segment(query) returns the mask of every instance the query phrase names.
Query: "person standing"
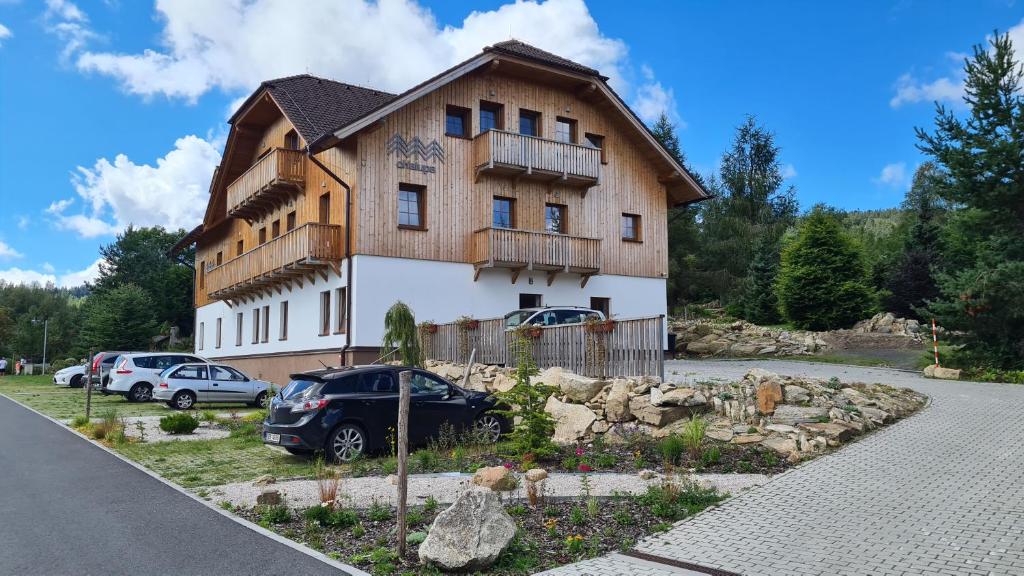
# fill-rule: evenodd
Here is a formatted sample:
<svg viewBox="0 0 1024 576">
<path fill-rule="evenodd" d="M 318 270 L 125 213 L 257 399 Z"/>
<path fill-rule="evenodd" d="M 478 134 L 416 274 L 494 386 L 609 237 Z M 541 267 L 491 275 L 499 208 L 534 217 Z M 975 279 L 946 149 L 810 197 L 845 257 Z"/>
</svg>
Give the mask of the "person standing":
<svg viewBox="0 0 1024 576">
<path fill-rule="evenodd" d="M 15 375 L 17 376 L 21 376 L 22 364 L 20 359 L 16 361 L 15 366 Z"/>
<path fill-rule="evenodd" d="M 7 363 L 7 359 L 4 357 L 0 357 L 0 376 L 4 376 L 6 375 Z"/>
</svg>

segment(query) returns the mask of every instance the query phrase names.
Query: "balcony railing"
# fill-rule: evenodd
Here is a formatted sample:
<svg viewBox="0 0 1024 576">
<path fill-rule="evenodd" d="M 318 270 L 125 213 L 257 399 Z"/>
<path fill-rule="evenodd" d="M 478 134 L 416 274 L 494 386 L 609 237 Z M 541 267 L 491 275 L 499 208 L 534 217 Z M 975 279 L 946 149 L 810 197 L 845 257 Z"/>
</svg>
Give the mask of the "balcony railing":
<svg viewBox="0 0 1024 576">
<path fill-rule="evenodd" d="M 277 148 L 265 155 L 227 187 L 227 203 L 229 216 L 251 220 L 257 219 L 271 211 L 302 191 L 304 185 L 306 161 L 303 152 L 296 150 Z"/>
<path fill-rule="evenodd" d="M 542 180 L 587 188 L 599 184 L 601 165 L 601 149 L 493 129 L 478 135 L 474 138 L 474 160 L 477 176 L 487 173 Z"/>
<path fill-rule="evenodd" d="M 481 268 L 508 268 L 513 270 L 513 283 L 521 270 L 539 270 L 548 272 L 548 285 L 552 282 L 556 274 L 560 272 L 581 274 L 584 278 L 584 285 L 589 276 L 599 273 L 601 266 L 601 239 L 534 231 L 490 227 L 475 231 L 471 248 L 471 260 L 475 266 L 478 275 Z"/>
<path fill-rule="evenodd" d="M 285 283 L 308 277 L 314 280 L 317 273 L 326 279 L 328 267 L 338 272 L 338 262 L 343 258 L 342 227 L 338 225 L 308 223 L 290 231 L 239 256 L 209 270 L 206 275 L 206 289 L 211 299 L 231 300 L 266 291 Z"/>
</svg>

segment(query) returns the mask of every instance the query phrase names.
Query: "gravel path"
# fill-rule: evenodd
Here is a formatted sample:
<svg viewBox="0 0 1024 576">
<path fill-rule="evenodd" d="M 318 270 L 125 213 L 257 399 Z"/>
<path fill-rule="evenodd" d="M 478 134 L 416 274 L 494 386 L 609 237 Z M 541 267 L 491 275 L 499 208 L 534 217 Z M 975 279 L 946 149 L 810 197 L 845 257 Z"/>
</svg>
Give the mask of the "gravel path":
<svg viewBox="0 0 1024 576">
<path fill-rule="evenodd" d="M 141 417 L 125 417 L 125 435 L 134 438 L 144 437 L 147 443 L 170 441 L 183 441 L 204 440 L 226 438 L 231 434 L 228 430 L 212 426 L 209 422 L 201 422 L 199 427 L 190 434 L 168 434 L 160 429 L 159 424 L 161 416 L 145 416 Z M 140 433 L 138 423 L 142 423 L 144 433 Z"/>
<path fill-rule="evenodd" d="M 812 574 L 843 575 L 920 575 L 925 574 L 1024 575 L 1024 419 L 1024 386 L 931 380 L 914 373 L 887 369 L 769 360 L 761 361 L 667 362 L 666 371 L 669 380 L 737 379 L 754 366 L 783 374 L 910 387 L 931 397 L 931 404 L 918 414 L 837 451 L 800 466 L 691 519 L 680 522 L 671 531 L 640 541 L 637 551 L 665 559 L 748 575 Z M 670 565 L 654 572 L 633 562 L 629 556 L 612 556 L 566 566 L 544 573 L 560 576 L 638 574 L 678 574 Z"/>
<path fill-rule="evenodd" d="M 429 495 L 444 504 L 451 503 L 468 484 L 472 474 L 447 473 L 443 474 L 414 474 L 409 477 L 409 503 L 422 503 Z M 396 501 L 396 488 L 384 477 L 361 477 L 344 479 L 339 492 L 344 492 L 350 505 L 356 507 L 368 507 L 375 501 L 394 505 Z M 660 476 L 644 481 L 637 474 L 595 473 L 589 475 L 592 496 L 610 496 L 616 493 L 636 493 L 645 491 L 648 485 L 662 481 Z M 699 474 L 691 476 L 696 480 L 734 495 L 752 487 L 765 483 L 770 477 L 759 474 Z M 211 500 L 217 502 L 225 501 L 247 507 L 255 506 L 257 496 L 266 488 L 246 482 L 204 488 Z M 270 485 L 285 496 L 289 505 L 299 508 L 307 507 L 320 503 L 316 480 L 293 480 Z M 580 474 L 552 473 L 546 481 L 545 494 L 551 498 L 580 497 Z M 525 491 L 521 488 L 511 493 L 513 498 L 525 498 Z"/>
</svg>

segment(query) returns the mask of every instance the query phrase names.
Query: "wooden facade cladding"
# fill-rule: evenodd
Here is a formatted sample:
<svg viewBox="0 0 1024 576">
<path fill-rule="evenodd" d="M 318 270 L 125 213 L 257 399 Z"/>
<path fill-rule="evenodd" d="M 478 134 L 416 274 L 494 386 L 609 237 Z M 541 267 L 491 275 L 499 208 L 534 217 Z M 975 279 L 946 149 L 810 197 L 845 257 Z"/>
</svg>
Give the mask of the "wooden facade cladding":
<svg viewBox="0 0 1024 576">
<path fill-rule="evenodd" d="M 505 131 L 492 129 L 477 135 L 474 139 L 473 153 L 477 182 L 482 174 L 508 175 L 514 178 L 531 178 L 553 183 L 557 182 L 569 186 L 580 186 L 586 188 L 596 185 L 600 181 L 601 153 L 599 149 L 578 144 L 568 143 Z"/>
<path fill-rule="evenodd" d="M 275 290 L 280 293 L 283 286 L 296 282 L 302 283 L 304 277 L 314 282 L 318 273 L 326 281 L 328 268 L 339 273 L 338 264 L 343 257 L 342 227 L 338 225 L 307 223 L 220 265 L 211 267 L 207 270 L 205 279 L 208 296 L 212 299 L 235 300 Z"/>
<path fill-rule="evenodd" d="M 521 270 L 540 270 L 549 272 L 548 281 L 549 286 L 558 272 L 575 273 L 583 276 L 583 286 L 590 276 L 601 272 L 601 239 L 580 237 L 554 233 L 490 227 L 474 232 L 470 258 L 476 269 L 501 267 L 513 270 L 513 283 Z"/>
<path fill-rule="evenodd" d="M 546 231 L 545 210 L 550 203 L 566 207 L 566 236 L 600 240 L 600 274 L 663 278 L 667 276 L 667 193 L 650 150 L 610 103 L 528 78 L 488 71 L 471 73 L 433 91 L 385 117 L 354 136 L 357 178 L 348 182 L 354 185 L 353 227 L 355 254 L 479 264 L 479 229 L 494 226 L 492 207 L 495 197 L 514 201 L 513 228 L 536 232 Z M 579 154 L 568 171 L 565 163 L 544 166 L 553 173 L 544 179 L 516 178 L 486 170 L 477 175 L 478 165 L 505 158 L 522 173 L 522 157 L 504 156 L 499 140 L 511 146 L 510 154 L 521 154 L 515 143 L 536 141 L 542 150 L 555 144 Z M 508 130 L 479 133 L 480 104 L 501 106 L 500 127 L 516 127 L 521 109 L 539 113 L 538 138 L 524 137 Z M 404 184 L 423 189 L 423 229 L 398 228 L 398 190 Z M 558 116 L 576 121 L 576 141 L 582 142 L 587 134 L 603 138 L 604 150 L 552 141 Z M 468 109 L 469 123 L 466 137 L 445 135 L 446 106 Z M 404 154 L 395 142 L 411 143 L 415 139 L 426 149 L 436 140 L 444 154 L 438 158 Z M 639 242 L 621 240 L 623 213 L 641 217 L 643 235 Z M 560 176 L 577 172 L 581 182 L 595 182 L 584 195 L 577 184 Z M 569 262 L 569 268 L 592 268 L 591 262 Z"/>
<path fill-rule="evenodd" d="M 292 150 L 275 147 L 255 162 L 248 170 L 227 186 L 227 203 L 228 215 L 250 221 L 258 219 L 285 204 L 303 191 L 305 183 L 306 162 L 305 153 L 299 150 Z"/>
</svg>

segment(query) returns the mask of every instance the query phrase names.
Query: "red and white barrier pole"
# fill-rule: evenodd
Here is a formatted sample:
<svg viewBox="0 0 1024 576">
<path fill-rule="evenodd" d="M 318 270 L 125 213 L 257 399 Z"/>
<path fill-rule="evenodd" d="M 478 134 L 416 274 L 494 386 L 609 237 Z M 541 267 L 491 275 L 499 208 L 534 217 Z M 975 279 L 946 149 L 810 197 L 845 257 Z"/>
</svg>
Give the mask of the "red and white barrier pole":
<svg viewBox="0 0 1024 576">
<path fill-rule="evenodd" d="M 939 368 L 939 355 L 937 339 L 937 328 L 935 319 L 933 317 L 932 321 L 933 335 L 933 344 L 934 350 L 935 366 Z"/>
</svg>

